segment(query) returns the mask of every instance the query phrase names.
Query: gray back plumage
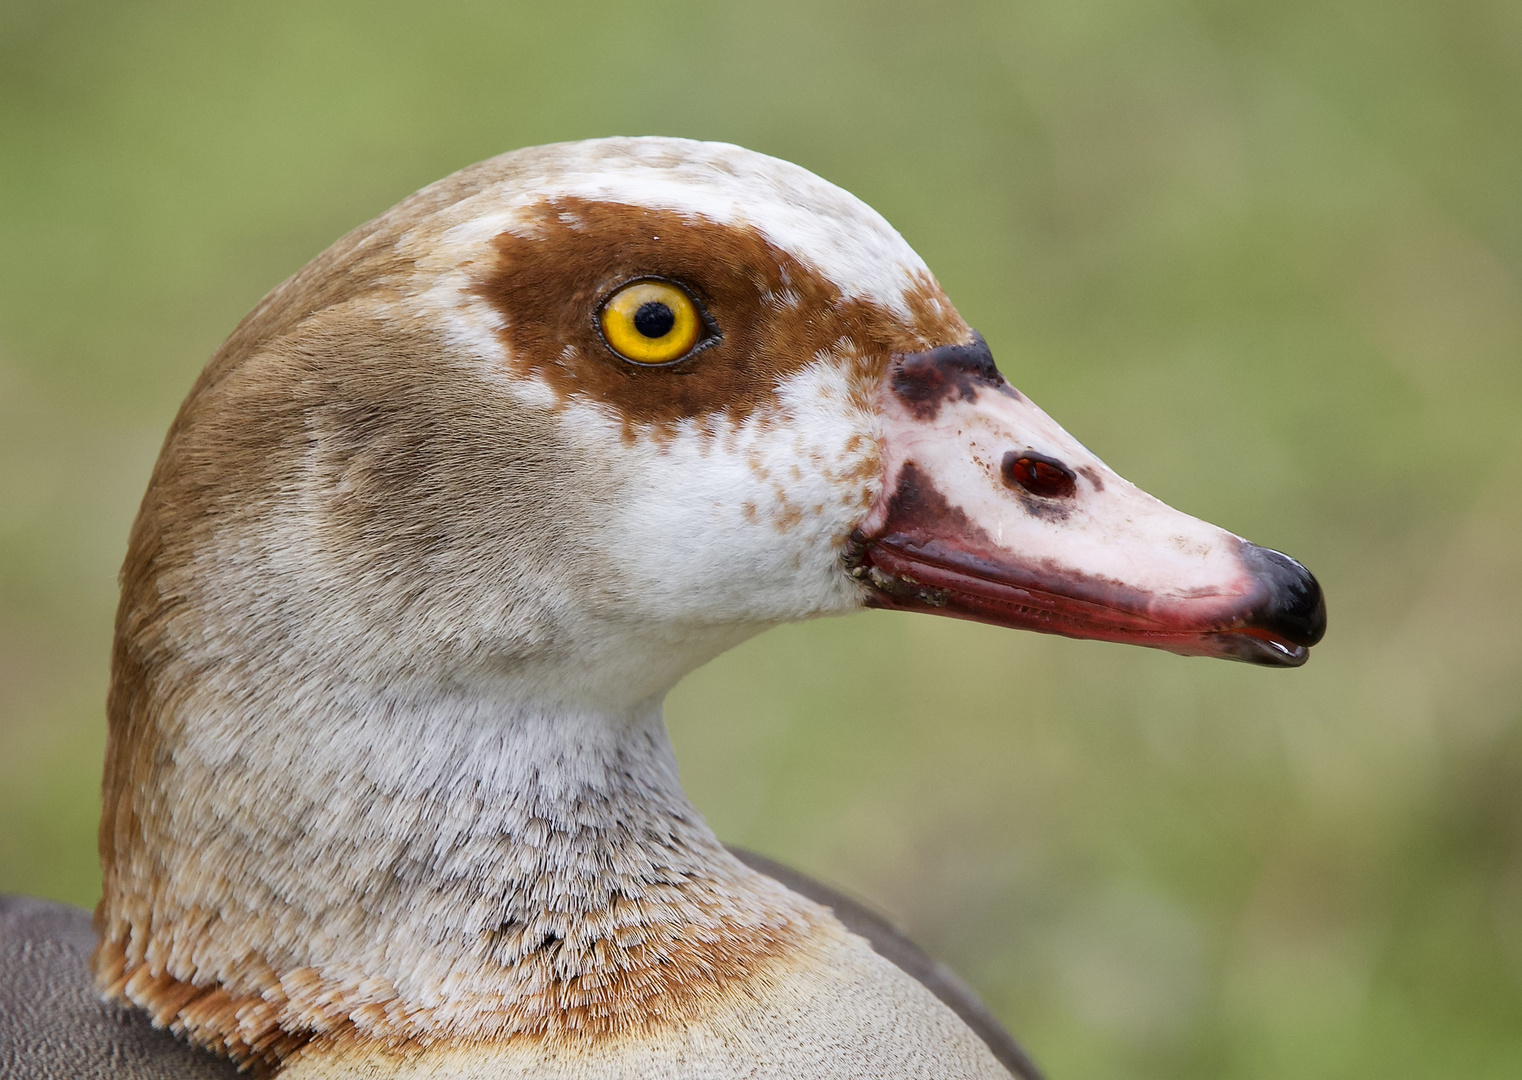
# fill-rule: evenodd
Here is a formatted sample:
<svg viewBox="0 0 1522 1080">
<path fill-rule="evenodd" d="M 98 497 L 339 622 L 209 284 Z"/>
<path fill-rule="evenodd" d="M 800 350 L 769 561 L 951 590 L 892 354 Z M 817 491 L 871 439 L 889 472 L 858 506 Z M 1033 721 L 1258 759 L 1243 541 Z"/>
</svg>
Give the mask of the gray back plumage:
<svg viewBox="0 0 1522 1080">
<path fill-rule="evenodd" d="M 776 879 L 790 889 L 830 909 L 849 931 L 866 938 L 876 952 L 926 987 L 978 1035 L 1016 1080 L 1043 1080 L 1042 1074 L 1014 1038 L 1008 1033 L 968 985 L 946 966 L 933 959 L 879 914 L 848 897 L 784 865 L 750 851 L 731 847 L 730 852 L 753 869 Z"/>
<path fill-rule="evenodd" d="M 80 909 L 34 898 L 0 896 L 0 1076 L 8 1080 L 229 1080 L 240 1075 L 232 1063 L 183 1043 L 168 1031 L 155 1029 L 144 1013 L 101 1002 L 93 981 L 88 959 L 97 939 L 88 913 Z"/>
</svg>

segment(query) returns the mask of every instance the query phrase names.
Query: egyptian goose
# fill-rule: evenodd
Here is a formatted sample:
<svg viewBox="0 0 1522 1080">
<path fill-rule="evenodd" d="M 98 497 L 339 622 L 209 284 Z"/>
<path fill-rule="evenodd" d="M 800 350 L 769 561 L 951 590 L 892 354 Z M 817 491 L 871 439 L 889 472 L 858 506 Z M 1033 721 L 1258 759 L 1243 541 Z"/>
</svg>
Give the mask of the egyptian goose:
<svg viewBox="0 0 1522 1080">
<path fill-rule="evenodd" d="M 965 988 L 885 927 L 805 878 L 724 848 L 683 794 L 662 718 L 662 698 L 684 673 L 777 623 L 882 606 L 1279 666 L 1300 665 L 1326 624 L 1319 586 L 1300 564 L 1166 507 L 1120 478 L 1007 382 L 914 251 L 867 205 L 799 167 L 728 144 L 618 138 L 526 149 L 459 171 L 346 236 L 266 297 L 221 346 L 171 427 L 130 539 L 115 637 L 100 844 L 105 879 L 92 964 L 103 1005 L 88 991 L 80 917 L 34 901 L 6 906 L 8 1045 L 38 1074 L 120 1076 L 223 1076 L 235 1063 L 290 1080 L 338 1078 L 1032 1077 L 1036 1072 Z"/>
</svg>

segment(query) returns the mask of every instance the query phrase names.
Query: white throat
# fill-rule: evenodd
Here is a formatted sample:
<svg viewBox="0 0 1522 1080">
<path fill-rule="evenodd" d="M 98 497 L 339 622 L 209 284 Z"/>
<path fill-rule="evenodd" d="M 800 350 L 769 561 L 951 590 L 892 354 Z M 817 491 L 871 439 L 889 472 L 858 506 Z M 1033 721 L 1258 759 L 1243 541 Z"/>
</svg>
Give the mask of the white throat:
<svg viewBox="0 0 1522 1080">
<path fill-rule="evenodd" d="M 724 877 L 734 866 L 681 789 L 659 702 L 649 700 L 620 713 L 462 697 L 349 701 L 318 717 L 287 716 L 279 723 L 240 724 L 235 738 L 223 723 L 195 725 L 176 753 L 177 789 L 203 796 L 171 809 L 200 820 L 194 859 L 218 886 L 231 877 L 245 878 L 233 894 L 216 896 L 219 910 L 235 903 L 257 918 L 278 907 L 311 930 L 275 941 L 271 964 L 351 968 L 389 979 L 404 996 L 430 998 L 442 991 L 419 972 L 461 978 L 461 966 L 508 967 L 549 946 L 574 966 L 578 953 L 609 932 L 618 933 L 625 908 L 631 926 L 648 920 L 698 878 Z M 733 895 L 736 881 L 711 880 L 702 891 Z M 279 857 L 261 861 L 250 844 Z"/>
<path fill-rule="evenodd" d="M 341 959 L 377 975 L 384 967 L 407 973 L 417 965 L 398 962 L 398 951 L 436 954 L 439 949 L 508 964 L 551 934 L 573 943 L 572 917 L 607 907 L 616 889 L 641 902 L 656 884 L 712 861 L 719 844 L 683 795 L 658 703 L 645 702 L 621 714 L 460 696 L 345 702 L 326 715 L 244 726 L 235 740 L 222 724 L 195 726 L 177 753 L 180 788 L 207 794 L 199 813 L 219 818 L 196 856 L 227 874 L 247 873 L 249 830 L 277 799 L 284 811 L 259 825 L 278 860 L 259 865 L 260 886 L 323 929 L 321 944 L 312 955 L 289 960 L 321 964 Z"/>
</svg>

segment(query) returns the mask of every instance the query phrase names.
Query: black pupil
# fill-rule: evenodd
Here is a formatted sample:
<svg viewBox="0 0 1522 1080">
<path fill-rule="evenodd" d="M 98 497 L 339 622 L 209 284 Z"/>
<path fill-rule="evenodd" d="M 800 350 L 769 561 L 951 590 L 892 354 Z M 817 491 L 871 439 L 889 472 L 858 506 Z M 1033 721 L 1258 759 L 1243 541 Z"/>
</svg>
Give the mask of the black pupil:
<svg viewBox="0 0 1522 1080">
<path fill-rule="evenodd" d="M 656 339 L 663 337 L 670 333 L 675 323 L 675 316 L 671 309 L 662 301 L 648 301 L 640 306 L 633 317 L 633 323 L 638 332 L 647 338 Z"/>
</svg>

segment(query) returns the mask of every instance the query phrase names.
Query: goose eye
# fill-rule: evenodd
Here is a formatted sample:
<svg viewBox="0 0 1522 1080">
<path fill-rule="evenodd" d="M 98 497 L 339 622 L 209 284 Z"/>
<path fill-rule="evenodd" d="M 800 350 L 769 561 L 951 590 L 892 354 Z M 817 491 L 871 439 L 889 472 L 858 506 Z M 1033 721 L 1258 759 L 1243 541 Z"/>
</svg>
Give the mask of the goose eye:
<svg viewBox="0 0 1522 1080">
<path fill-rule="evenodd" d="M 699 342 L 704 330 L 704 319 L 693 298 L 678 286 L 664 281 L 644 280 L 626 285 L 616 291 L 603 303 L 599 316 L 599 323 L 605 343 L 619 356 L 636 364 L 655 365 L 671 363 L 685 357 Z"/>
</svg>

